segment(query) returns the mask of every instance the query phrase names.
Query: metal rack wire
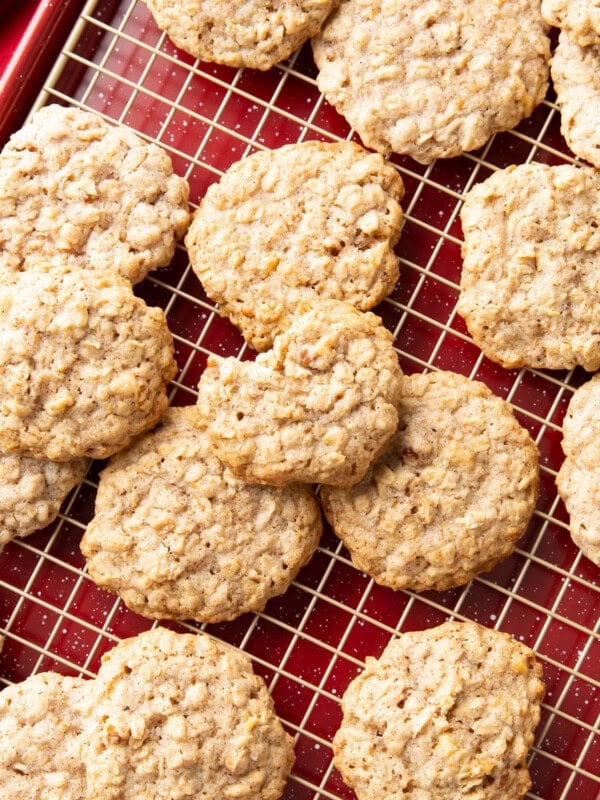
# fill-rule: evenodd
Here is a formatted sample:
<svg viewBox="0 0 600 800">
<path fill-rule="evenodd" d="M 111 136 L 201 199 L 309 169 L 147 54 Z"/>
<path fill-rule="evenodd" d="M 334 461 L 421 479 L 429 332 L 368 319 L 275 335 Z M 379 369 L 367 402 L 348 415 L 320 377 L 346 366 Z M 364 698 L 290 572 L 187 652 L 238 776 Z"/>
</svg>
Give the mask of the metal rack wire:
<svg viewBox="0 0 600 800">
<path fill-rule="evenodd" d="M 458 213 L 464 192 L 496 168 L 534 160 L 552 164 L 572 161 L 560 136 L 558 113 L 552 101 L 546 101 L 515 131 L 495 136 L 479 153 L 423 167 L 404 157 L 392 157 L 406 185 L 405 226 L 398 248 L 402 273 L 394 293 L 377 309 L 393 334 L 405 372 L 447 368 L 481 380 L 509 401 L 540 447 L 542 458 L 541 494 L 532 524 L 513 555 L 492 572 L 461 588 L 439 593 L 394 592 L 381 587 L 353 568 L 341 544 L 327 531 L 316 554 L 285 595 L 270 602 L 263 613 L 247 615 L 234 622 L 206 627 L 209 632 L 247 652 L 268 684 L 283 722 L 296 738 L 297 762 L 284 796 L 288 800 L 352 798 L 332 766 L 330 742 L 340 720 L 339 699 L 350 679 L 361 669 L 366 655 L 378 655 L 394 633 L 436 625 L 447 618 L 470 619 L 511 633 L 534 648 L 544 666 L 547 692 L 530 767 L 534 784 L 528 797 L 538 800 L 570 800 L 600 797 L 600 636 L 600 597 L 597 569 L 578 552 L 568 536 L 567 516 L 555 492 L 554 479 L 561 460 L 561 421 L 574 388 L 585 380 L 585 374 L 501 369 L 482 357 L 455 311 L 461 262 Z M 189 180 L 193 205 L 230 164 L 256 149 L 267 149 L 310 138 L 329 140 L 352 138 L 352 132 L 318 92 L 309 46 L 266 74 L 199 63 L 177 50 L 157 28 L 145 6 L 137 0 L 93 0 L 87 3 L 34 108 L 56 101 L 90 109 L 160 144 L 172 157 L 176 171 Z M 0 676 L 6 684 L 43 669 L 93 676 L 102 654 L 119 639 L 151 627 L 88 579 L 77 543 L 93 512 L 98 465 L 94 465 L 53 526 L 7 546 L 0 556 L 0 627 L 7 637 L 0 661 Z M 172 265 L 146 279 L 136 290 L 149 302 L 164 307 L 175 341 L 180 372 L 172 385 L 171 401 L 177 405 L 194 402 L 197 383 L 209 353 L 249 357 L 239 332 L 219 317 L 190 269 L 184 249 L 179 247 Z"/>
</svg>

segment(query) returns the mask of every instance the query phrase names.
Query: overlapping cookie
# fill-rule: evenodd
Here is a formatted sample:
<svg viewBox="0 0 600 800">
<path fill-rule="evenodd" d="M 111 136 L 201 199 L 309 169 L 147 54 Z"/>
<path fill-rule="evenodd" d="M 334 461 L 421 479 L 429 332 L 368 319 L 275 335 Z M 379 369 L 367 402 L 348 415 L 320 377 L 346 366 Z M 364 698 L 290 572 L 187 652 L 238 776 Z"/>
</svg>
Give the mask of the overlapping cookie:
<svg viewBox="0 0 600 800">
<path fill-rule="evenodd" d="M 192 407 L 168 409 L 157 428 L 135 440 L 129 448 L 115 455 L 100 477 L 95 514 L 80 543 L 92 578 L 98 584 L 119 594 L 129 608 L 145 616 L 215 622 L 234 618 L 250 610 L 261 610 L 269 598 L 282 593 L 316 550 L 322 527 L 317 501 L 307 487 L 296 484 L 280 487 L 249 485 L 239 479 L 213 455 L 198 408 Z"/>
<path fill-rule="evenodd" d="M 195 214 L 185 240 L 193 269 L 208 295 L 219 304 L 219 311 L 239 328 L 250 345 L 261 352 L 271 347 L 274 337 L 284 331 L 297 313 L 319 298 L 345 300 L 363 311 L 371 308 L 392 291 L 399 274 L 398 259 L 393 250 L 401 232 L 403 186 L 399 173 L 378 154 L 370 153 L 352 142 L 330 143 L 311 141 L 270 151 L 257 152 L 234 164 L 218 183 L 211 185 Z"/>
<path fill-rule="evenodd" d="M 275 800 L 281 795 L 294 759 L 291 737 L 283 730 L 263 680 L 253 672 L 250 658 L 204 634 L 178 634 L 164 628 L 158 628 L 119 643 L 104 658 L 95 682 L 96 702 L 90 716 L 90 739 L 86 753 L 88 797 L 106 800 L 181 800 L 207 798 L 254 798 L 258 800 Z"/>
<path fill-rule="evenodd" d="M 517 422 L 508 403 L 493 394 L 485 385 L 452 372 L 405 375 L 400 406 L 398 429 L 384 451 L 359 484 L 347 489 L 321 487 L 321 498 L 327 518 L 349 552 L 354 565 L 382 584 L 396 589 L 441 590 L 460 585 L 489 569 L 512 553 L 517 539 L 523 534 L 535 508 L 539 480 L 537 448 L 525 429 Z"/>
<path fill-rule="evenodd" d="M 472 623 L 449 622 L 428 630 L 403 633 L 390 642 L 379 659 L 367 658 L 365 670 L 349 685 L 342 699 L 343 720 L 333 742 L 334 760 L 346 783 L 354 789 L 359 800 L 458 800 L 469 796 L 482 800 L 520 800 L 532 785 L 526 760 L 540 716 L 540 704 L 544 689 L 541 666 L 536 660 L 533 651 L 508 635 Z"/>
<path fill-rule="evenodd" d="M 359 481 L 395 431 L 398 420 L 396 405 L 399 400 L 402 377 L 391 334 L 374 314 L 360 312 L 346 302 L 329 300 L 315 303 L 308 312 L 297 317 L 288 330 L 276 338 L 272 350 L 259 355 L 255 362 L 242 362 L 232 358 L 210 358 L 199 384 L 198 406 L 207 427 L 207 433 L 216 455 L 238 475 L 249 482 L 280 484 L 296 482 L 349 486 Z"/>
<path fill-rule="evenodd" d="M 36 112 L 24 126 L 12 136 L 0 155 L 0 268 L 22 271 L 39 260 L 118 273 L 133 283 L 142 280 L 150 270 L 169 264 L 173 256 L 176 242 L 186 231 L 189 219 L 187 182 L 173 173 L 173 166 L 166 152 L 156 145 L 147 143 L 131 130 L 110 125 L 95 113 L 50 104 Z"/>
<path fill-rule="evenodd" d="M 600 166 L 600 42 L 583 47 L 575 39 L 570 30 L 561 31 L 551 62 L 551 72 L 556 95 L 556 100 L 561 116 L 561 132 L 573 153 L 591 163 L 596 167 Z"/>
<path fill-rule="evenodd" d="M 439 157 L 451 157 L 480 147 L 496 132 L 513 128 L 544 99 L 548 84 L 549 41 L 538 3 L 522 0 L 454 2 L 423 2 L 419 0 L 344 0 L 312 41 L 315 60 L 319 70 L 316 82 L 328 101 L 345 117 L 367 146 L 384 153 L 404 153 L 425 164 Z"/>
<path fill-rule="evenodd" d="M 564 501 L 570 516 L 569 528 L 573 541 L 592 562 L 600 567 L 600 522 L 598 518 L 598 508 L 600 504 L 600 462 L 598 446 L 598 438 L 600 434 L 600 373 L 576 390 L 571 399 L 563 424 L 563 437 L 562 446 L 566 457 L 558 473 L 556 480 L 558 491 Z"/>
<path fill-rule="evenodd" d="M 237 67 L 246 67 L 265 70 L 286 59 L 309 38 L 316 34 L 331 11 L 338 6 L 339 0 L 272 0 L 268 3 L 251 0 L 241 3 L 236 0 L 145 0 L 159 28 L 165 31 L 177 47 L 202 60 Z"/>
<path fill-rule="evenodd" d="M 537 162 L 500 170 L 468 192 L 461 211 L 464 240 L 461 291 L 456 310 L 464 319 L 474 340 L 487 357 L 507 368 L 520 367 L 567 369 L 579 365 L 590 372 L 600 368 L 600 331 L 597 323 L 600 306 L 600 173 L 590 168 L 565 165 L 551 167 Z"/>
<path fill-rule="evenodd" d="M 0 785 L 13 800 L 134 800 L 194 800 L 207 797 L 276 800 L 281 795 L 294 759 L 292 740 L 283 729 L 262 678 L 254 674 L 249 657 L 203 634 L 180 634 L 162 627 L 122 641 L 104 656 L 96 680 L 83 680 L 48 672 L 37 674 L 0 692 Z"/>
<path fill-rule="evenodd" d="M 166 385 L 176 372 L 172 340 L 163 310 L 148 306 L 133 294 L 130 283 L 113 273 L 46 266 L 42 264 L 19 273 L 4 273 L 0 285 L 0 369 L 3 379 L 0 385 L 0 450 L 5 453 L 57 461 L 68 461 L 82 456 L 104 458 L 122 448 L 136 435 L 154 425 L 168 404 Z"/>
</svg>

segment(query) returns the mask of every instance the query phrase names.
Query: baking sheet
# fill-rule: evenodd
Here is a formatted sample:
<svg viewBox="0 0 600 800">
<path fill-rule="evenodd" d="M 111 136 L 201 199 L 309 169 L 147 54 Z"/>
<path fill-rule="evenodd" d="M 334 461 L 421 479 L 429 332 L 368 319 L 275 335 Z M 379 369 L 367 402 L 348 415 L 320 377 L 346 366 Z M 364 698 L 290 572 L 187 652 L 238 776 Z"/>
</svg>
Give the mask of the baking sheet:
<svg viewBox="0 0 600 800">
<path fill-rule="evenodd" d="M 282 720 L 295 739 L 297 761 L 284 795 L 285 799 L 353 798 L 332 765 L 330 743 L 341 718 L 339 699 L 349 681 L 361 670 L 366 655 L 378 655 L 394 633 L 436 625 L 448 618 L 470 619 L 512 634 L 535 649 L 544 667 L 547 691 L 530 766 L 534 784 L 528 797 L 555 800 L 600 798 L 600 645 L 598 633 L 600 602 L 598 570 L 577 551 L 568 534 L 566 513 L 555 492 L 554 479 L 562 459 L 560 425 L 573 390 L 588 377 L 581 371 L 566 373 L 503 369 L 484 359 L 455 311 L 461 265 L 459 212 L 462 194 L 497 168 L 533 160 L 554 165 L 572 160 L 559 133 L 559 114 L 550 98 L 515 131 L 496 136 L 478 153 L 424 167 L 398 155 L 391 158 L 404 179 L 406 223 L 397 251 L 401 259 L 401 277 L 393 294 L 376 309 L 393 335 L 405 372 L 444 368 L 481 380 L 512 404 L 521 423 L 531 432 L 542 453 L 541 494 L 533 521 L 511 558 L 466 586 L 441 593 L 396 592 L 380 587 L 353 568 L 342 545 L 326 530 L 317 553 L 286 594 L 269 602 L 264 612 L 219 625 L 198 626 L 249 654 L 269 687 Z M 352 130 L 318 93 L 310 47 L 305 47 L 288 62 L 265 73 L 200 63 L 176 49 L 156 27 L 144 4 L 133 0 L 95 0 L 87 4 L 33 107 L 54 101 L 90 109 L 159 143 L 172 157 L 176 171 L 190 182 L 193 206 L 231 164 L 251 152 L 309 139 L 334 140 L 352 138 Z M 45 530 L 7 546 L 0 556 L 0 628 L 7 638 L 0 660 L 1 684 L 10 684 L 44 669 L 92 676 L 102 656 L 116 641 L 152 626 L 88 580 L 78 542 L 92 514 L 99 464 L 94 464 L 81 486 L 70 495 L 57 522 Z M 181 370 L 172 384 L 171 403 L 181 405 L 194 402 L 198 380 L 209 353 L 252 358 L 237 330 L 217 315 L 190 269 L 184 248 L 179 247 L 172 265 L 145 280 L 135 292 L 166 310 Z"/>
</svg>

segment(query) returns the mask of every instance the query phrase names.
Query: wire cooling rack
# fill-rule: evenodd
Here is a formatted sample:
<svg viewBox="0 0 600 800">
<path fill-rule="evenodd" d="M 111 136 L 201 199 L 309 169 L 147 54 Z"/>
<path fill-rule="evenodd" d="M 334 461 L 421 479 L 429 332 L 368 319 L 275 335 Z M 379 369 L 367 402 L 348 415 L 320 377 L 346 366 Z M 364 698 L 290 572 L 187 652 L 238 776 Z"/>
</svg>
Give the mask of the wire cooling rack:
<svg viewBox="0 0 600 800">
<path fill-rule="evenodd" d="M 396 632 L 431 627 L 449 618 L 468 619 L 509 632 L 535 649 L 543 665 L 547 689 L 530 767 L 534 784 L 528 797 L 546 800 L 591 800 L 600 797 L 600 666 L 598 570 L 579 553 L 569 538 L 566 513 L 555 492 L 554 478 L 561 461 L 561 422 L 574 388 L 586 379 L 585 374 L 503 369 L 484 359 L 455 311 L 461 265 L 459 211 L 463 192 L 498 168 L 531 160 L 554 164 L 572 160 L 560 136 L 558 111 L 549 100 L 515 131 L 495 136 L 479 153 L 423 166 L 403 157 L 392 157 L 406 185 L 405 226 L 398 248 L 402 273 L 394 293 L 376 309 L 392 333 L 405 372 L 446 368 L 483 381 L 512 404 L 521 423 L 531 432 L 542 454 L 541 494 L 533 521 L 511 558 L 466 586 L 441 593 L 396 592 L 380 587 L 353 568 L 342 545 L 326 530 L 317 553 L 284 596 L 271 600 L 262 614 L 247 614 L 234 622 L 202 627 L 252 656 L 256 669 L 266 680 L 284 724 L 295 737 L 297 761 L 283 798 L 289 800 L 353 798 L 333 767 L 330 743 L 341 717 L 339 698 L 350 680 L 362 669 L 366 655 L 378 655 Z M 171 155 L 176 171 L 189 180 L 193 206 L 231 164 L 257 149 L 270 149 L 307 139 L 338 140 L 353 137 L 345 121 L 326 103 L 315 85 L 316 72 L 308 45 L 285 64 L 263 73 L 200 63 L 176 49 L 156 27 L 144 4 L 133 0 L 95 0 L 86 4 L 34 107 L 53 101 L 92 110 L 160 144 Z M 7 638 L 0 660 L 0 677 L 6 685 L 45 669 L 92 676 L 102 654 L 119 640 L 152 626 L 88 580 L 78 542 L 92 514 L 99 465 L 93 465 L 82 485 L 71 494 L 54 526 L 8 545 L 0 556 L 0 628 Z M 178 405 L 194 403 L 198 380 L 209 353 L 251 358 L 239 333 L 217 314 L 190 269 L 185 250 L 179 246 L 172 265 L 145 280 L 136 291 L 150 303 L 164 307 L 175 342 L 180 372 L 172 385 L 171 402 Z"/>
</svg>

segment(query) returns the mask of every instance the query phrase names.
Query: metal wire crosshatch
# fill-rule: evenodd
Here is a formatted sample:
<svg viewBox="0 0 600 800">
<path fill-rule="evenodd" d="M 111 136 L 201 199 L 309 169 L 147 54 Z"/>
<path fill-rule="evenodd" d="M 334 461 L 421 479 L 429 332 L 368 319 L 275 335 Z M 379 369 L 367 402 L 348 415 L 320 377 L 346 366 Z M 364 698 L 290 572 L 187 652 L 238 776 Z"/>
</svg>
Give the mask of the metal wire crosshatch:
<svg viewBox="0 0 600 800">
<path fill-rule="evenodd" d="M 560 135 L 558 111 L 548 99 L 515 131 L 495 136 L 480 152 L 423 167 L 404 157 L 391 157 L 406 185 L 404 232 L 397 249 L 401 259 L 401 276 L 394 293 L 376 309 L 393 335 L 405 372 L 447 368 L 483 381 L 512 404 L 519 419 L 536 440 L 542 455 L 541 493 L 534 519 L 513 555 L 493 571 L 460 588 L 440 593 L 395 592 L 381 587 L 353 568 L 342 545 L 327 531 L 316 554 L 285 595 L 270 601 L 264 612 L 205 629 L 249 654 L 269 687 L 282 720 L 296 740 L 296 764 L 283 798 L 290 800 L 353 798 L 333 767 L 330 744 L 341 717 L 339 699 L 350 679 L 362 668 L 366 655 L 378 655 L 394 633 L 432 626 L 448 618 L 469 619 L 511 633 L 535 649 L 544 667 L 547 692 L 530 764 L 533 800 L 567 800 L 600 798 L 600 664 L 598 571 L 569 540 L 566 513 L 556 494 L 554 478 L 561 461 L 561 422 L 574 388 L 587 379 L 584 374 L 501 369 L 482 357 L 455 311 L 461 265 L 459 211 L 463 193 L 498 167 L 532 161 L 556 164 L 571 161 Z M 157 28 L 144 4 L 136 0 L 93 0 L 87 3 L 33 108 L 55 101 L 91 110 L 160 144 L 171 156 L 176 171 L 190 182 L 193 206 L 230 165 L 256 149 L 270 149 L 307 139 L 337 140 L 353 137 L 346 123 L 323 99 L 315 84 L 316 71 L 307 45 L 288 62 L 263 73 L 199 63 L 180 51 Z M 6 685 L 45 669 L 92 676 L 102 654 L 118 640 L 152 626 L 88 580 L 78 543 L 92 512 L 99 469 L 95 463 L 81 486 L 71 494 L 57 522 L 45 530 L 8 545 L 0 557 L 0 627 L 7 637 L 0 661 L 0 676 Z M 172 384 L 171 403 L 182 405 L 194 402 L 198 380 L 209 353 L 251 358 L 239 333 L 216 313 L 190 268 L 184 248 L 179 247 L 172 265 L 149 277 L 135 290 L 150 303 L 164 307 L 175 342 L 180 372 Z"/>
</svg>

